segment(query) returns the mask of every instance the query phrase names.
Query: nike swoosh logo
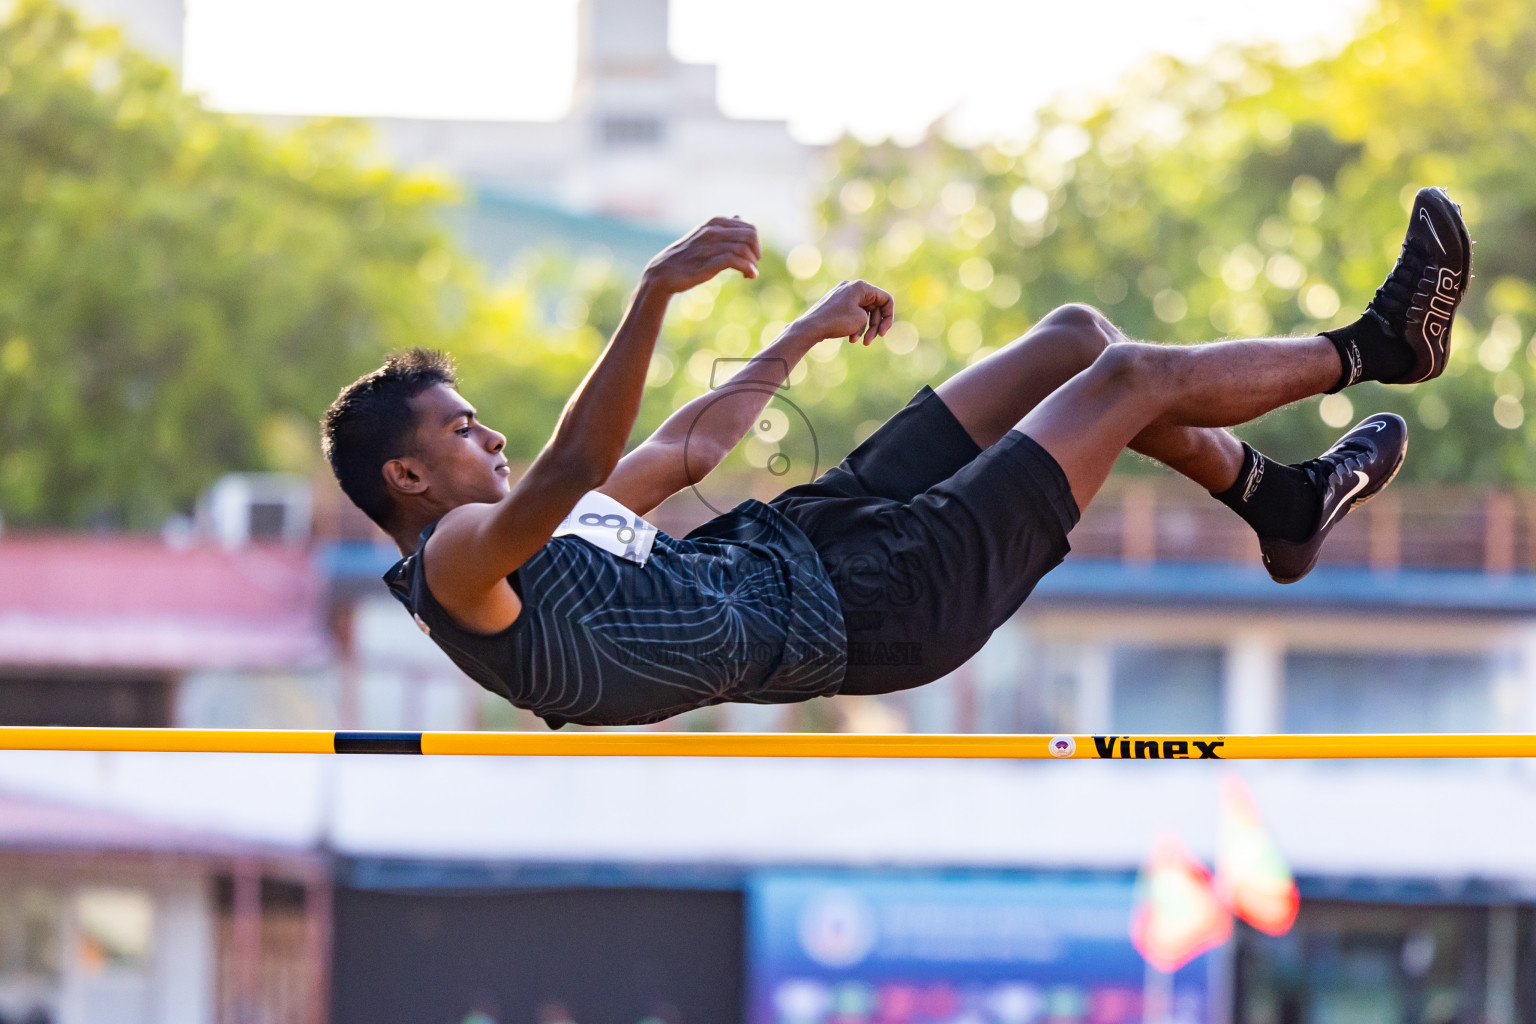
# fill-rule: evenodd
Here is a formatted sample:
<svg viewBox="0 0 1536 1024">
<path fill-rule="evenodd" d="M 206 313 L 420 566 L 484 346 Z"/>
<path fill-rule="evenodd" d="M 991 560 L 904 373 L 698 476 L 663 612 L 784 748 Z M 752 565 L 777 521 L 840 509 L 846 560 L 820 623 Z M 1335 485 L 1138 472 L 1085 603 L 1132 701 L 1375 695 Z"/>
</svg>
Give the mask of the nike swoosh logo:
<svg viewBox="0 0 1536 1024">
<path fill-rule="evenodd" d="M 1363 423 L 1357 429 L 1361 431 L 1368 429 L 1375 432 L 1378 432 L 1386 428 L 1387 423 L 1383 421 L 1373 421 L 1375 422 Z"/>
<path fill-rule="evenodd" d="M 1442 254 L 1449 254 L 1441 241 L 1428 215 L 1427 210 L 1420 209 L 1420 218 L 1429 229 L 1437 244 L 1440 247 Z"/>
<path fill-rule="evenodd" d="M 1319 530 L 1326 528 L 1340 510 L 1346 508 L 1351 498 L 1370 483 L 1369 475 L 1357 470 L 1356 474 L 1357 480 L 1353 487 L 1343 495 L 1332 511 L 1319 527 Z"/>
</svg>

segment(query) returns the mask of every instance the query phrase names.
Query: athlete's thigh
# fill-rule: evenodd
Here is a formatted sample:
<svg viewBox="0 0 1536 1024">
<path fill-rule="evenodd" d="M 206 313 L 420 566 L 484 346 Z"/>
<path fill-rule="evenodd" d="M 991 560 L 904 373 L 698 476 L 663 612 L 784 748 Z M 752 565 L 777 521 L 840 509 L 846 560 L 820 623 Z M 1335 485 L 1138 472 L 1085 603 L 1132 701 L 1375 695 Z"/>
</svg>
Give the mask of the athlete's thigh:
<svg viewBox="0 0 1536 1024">
<path fill-rule="evenodd" d="M 1065 478 L 1050 456 L 1029 438 L 1012 431 L 960 471 L 907 503 L 868 517 L 856 542 L 841 545 L 827 561 L 844 608 L 849 640 L 849 665 L 842 693 L 879 693 L 926 683 L 956 668 L 984 645 L 991 633 L 1015 613 L 1042 577 L 1062 561 L 1069 549 L 1066 537 L 1078 518 Z"/>
<path fill-rule="evenodd" d="M 936 391 L 981 448 L 989 447 L 1056 389 L 1090 365 L 1111 344 L 1126 339 L 1100 312 L 1084 305 L 1072 304 L 1059 307 L 1040 319 L 1025 334 L 947 379 Z"/>
</svg>

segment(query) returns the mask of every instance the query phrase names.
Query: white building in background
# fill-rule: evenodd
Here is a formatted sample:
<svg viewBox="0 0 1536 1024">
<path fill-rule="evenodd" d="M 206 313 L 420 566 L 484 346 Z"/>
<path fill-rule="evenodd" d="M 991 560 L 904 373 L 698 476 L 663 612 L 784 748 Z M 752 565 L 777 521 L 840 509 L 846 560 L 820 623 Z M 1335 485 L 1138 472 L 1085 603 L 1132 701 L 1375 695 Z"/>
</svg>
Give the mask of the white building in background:
<svg viewBox="0 0 1536 1024">
<path fill-rule="evenodd" d="M 770 238 L 787 245 L 806 239 L 815 184 L 806 168 L 814 150 L 792 139 L 783 121 L 733 119 L 716 106 L 716 68 L 677 61 L 668 50 L 668 0 L 582 0 L 579 7 L 578 67 L 571 110 L 564 120 L 546 123 L 387 118 L 375 120 L 386 149 L 405 166 L 438 166 L 478 187 L 502 190 L 583 213 L 605 215 L 677 231 L 716 214 L 738 214 L 755 222 Z"/>
<path fill-rule="evenodd" d="M 312 850 L 251 840 L 204 829 L 188 829 L 100 807 L 0 793 L 0 1021 L 41 1024 L 324 1024 L 326 1017 L 325 963 L 330 941 L 329 861 Z"/>
<path fill-rule="evenodd" d="M 794 140 L 783 121 L 735 119 L 722 114 L 716 102 L 716 67 L 677 61 L 668 50 L 669 0 L 580 0 L 578 11 L 578 67 L 569 114 L 557 122 L 532 122 L 385 117 L 373 119 L 385 153 L 404 167 L 439 170 L 465 182 L 475 195 L 502 201 L 484 216 L 506 223 L 506 198 L 578 214 L 620 220 L 674 233 L 715 215 L 739 215 L 756 223 L 767 237 L 786 248 L 808 238 L 816 184 L 807 167 L 816 150 Z M 77 0 L 81 11 L 96 20 L 121 23 L 130 41 L 179 68 L 184 44 L 185 0 Z M 517 211 L 507 230 L 521 229 L 536 212 Z M 579 241 L 583 231 L 565 226 Z"/>
</svg>

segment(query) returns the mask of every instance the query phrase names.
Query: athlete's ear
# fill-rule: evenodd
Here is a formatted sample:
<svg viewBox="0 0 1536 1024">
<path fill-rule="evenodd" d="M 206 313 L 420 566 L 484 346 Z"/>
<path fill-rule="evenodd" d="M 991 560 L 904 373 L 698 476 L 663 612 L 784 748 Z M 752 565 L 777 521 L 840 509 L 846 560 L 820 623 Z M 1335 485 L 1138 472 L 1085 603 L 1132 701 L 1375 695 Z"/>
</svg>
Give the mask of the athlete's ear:
<svg viewBox="0 0 1536 1024">
<path fill-rule="evenodd" d="M 381 469 L 387 485 L 393 492 L 409 495 L 419 495 L 427 489 L 427 481 L 419 471 L 415 460 L 409 457 L 404 457 L 388 460 Z"/>
</svg>

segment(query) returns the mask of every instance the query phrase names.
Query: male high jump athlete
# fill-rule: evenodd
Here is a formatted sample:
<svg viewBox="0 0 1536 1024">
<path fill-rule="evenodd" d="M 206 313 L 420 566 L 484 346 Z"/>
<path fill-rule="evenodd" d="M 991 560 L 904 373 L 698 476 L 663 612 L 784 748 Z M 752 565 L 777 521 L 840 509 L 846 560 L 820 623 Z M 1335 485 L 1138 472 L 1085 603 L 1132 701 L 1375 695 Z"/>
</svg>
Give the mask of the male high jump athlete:
<svg viewBox="0 0 1536 1024">
<path fill-rule="evenodd" d="M 765 503 L 748 500 L 678 540 L 653 530 L 640 517 L 708 473 L 753 427 L 776 386 L 812 347 L 830 339 L 870 342 L 894 323 L 893 297 L 864 281 L 843 282 L 788 327 L 731 381 L 682 407 L 634 450 L 624 455 L 668 299 L 730 268 L 754 278 L 760 251 L 754 228 L 738 219 L 713 219 L 651 260 L 613 337 L 567 405 L 552 436 L 519 480 L 511 480 L 502 435 L 478 421 L 442 355 L 416 349 L 345 388 L 325 417 L 325 449 L 343 490 L 394 538 L 403 556 L 385 580 L 425 632 L 473 679 L 550 724 L 639 724 L 725 701 L 779 703 L 826 695 L 885 693 L 933 681 L 971 657 L 1069 551 L 1067 536 L 1126 446 L 1159 460 L 1211 492 L 1255 529 L 1269 574 L 1284 583 L 1309 572 L 1330 529 L 1392 480 L 1404 457 L 1407 426 L 1394 414 L 1369 416 L 1320 457 L 1294 466 L 1268 460 L 1224 430 L 1289 403 L 1367 380 L 1414 384 L 1444 371 L 1453 318 L 1470 278 L 1471 243 L 1458 208 L 1439 188 L 1419 192 L 1399 260 L 1358 321 L 1318 336 L 1164 346 L 1128 341 L 1099 313 L 1081 305 L 1058 308 L 1014 342 L 914 398 L 834 469 Z"/>
</svg>

